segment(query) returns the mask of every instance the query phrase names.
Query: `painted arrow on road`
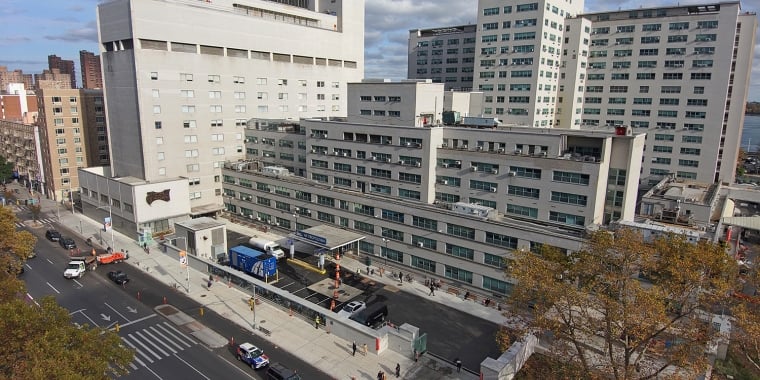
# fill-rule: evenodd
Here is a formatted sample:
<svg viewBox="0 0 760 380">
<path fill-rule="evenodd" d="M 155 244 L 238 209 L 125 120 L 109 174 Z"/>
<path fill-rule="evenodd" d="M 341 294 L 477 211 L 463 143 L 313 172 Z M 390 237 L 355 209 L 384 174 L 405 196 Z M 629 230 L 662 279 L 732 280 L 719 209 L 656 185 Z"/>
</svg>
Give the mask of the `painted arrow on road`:
<svg viewBox="0 0 760 380">
<path fill-rule="evenodd" d="M 137 309 L 129 306 L 127 306 L 127 310 L 132 313 L 137 313 Z"/>
<path fill-rule="evenodd" d="M 110 321 L 111 317 L 106 315 L 102 313 L 101 314 L 101 318 L 106 321 Z"/>
</svg>

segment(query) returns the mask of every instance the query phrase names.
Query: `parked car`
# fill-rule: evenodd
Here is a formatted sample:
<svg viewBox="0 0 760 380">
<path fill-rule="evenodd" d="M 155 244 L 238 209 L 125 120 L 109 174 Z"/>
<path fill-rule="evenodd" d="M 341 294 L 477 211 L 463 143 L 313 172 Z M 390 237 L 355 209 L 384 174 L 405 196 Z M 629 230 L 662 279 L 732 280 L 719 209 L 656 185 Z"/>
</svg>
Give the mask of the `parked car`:
<svg viewBox="0 0 760 380">
<path fill-rule="evenodd" d="M 50 230 L 47 230 L 45 235 L 48 240 L 56 242 L 60 240 L 61 236 L 61 235 L 57 230 L 53 229 L 48 229 Z"/>
<path fill-rule="evenodd" d="M 269 365 L 269 360 L 268 356 L 264 354 L 263 350 L 249 343 L 243 343 L 238 346 L 236 353 L 237 359 L 251 366 L 252 369 L 259 369 Z"/>
<path fill-rule="evenodd" d="M 74 249 L 77 247 L 75 241 L 71 238 L 65 237 L 61 237 L 58 241 L 61 247 L 65 248 L 66 249 Z"/>
<path fill-rule="evenodd" d="M 127 275 L 127 274 L 119 270 L 120 271 L 110 271 L 108 274 L 108 278 L 115 282 L 116 284 L 121 285 L 128 283 L 130 280 Z"/>
<path fill-rule="evenodd" d="M 366 308 L 366 303 L 362 301 L 352 301 L 347 304 L 338 312 L 338 316 L 344 316 L 349 317 L 354 314 Z"/>
<path fill-rule="evenodd" d="M 290 369 L 279 363 L 272 363 L 267 370 L 266 376 L 268 380 L 301 380 L 301 377 L 294 371 Z"/>
</svg>

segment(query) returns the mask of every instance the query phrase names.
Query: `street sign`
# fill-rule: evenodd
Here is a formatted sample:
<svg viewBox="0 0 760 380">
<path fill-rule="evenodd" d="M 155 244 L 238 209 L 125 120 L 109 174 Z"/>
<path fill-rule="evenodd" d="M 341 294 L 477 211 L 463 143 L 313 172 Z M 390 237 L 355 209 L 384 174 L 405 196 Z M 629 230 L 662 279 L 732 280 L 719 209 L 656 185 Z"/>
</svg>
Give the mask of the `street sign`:
<svg viewBox="0 0 760 380">
<path fill-rule="evenodd" d="M 179 260 L 180 264 L 183 268 L 187 267 L 188 261 L 187 256 L 187 252 L 185 251 L 179 251 Z"/>
</svg>

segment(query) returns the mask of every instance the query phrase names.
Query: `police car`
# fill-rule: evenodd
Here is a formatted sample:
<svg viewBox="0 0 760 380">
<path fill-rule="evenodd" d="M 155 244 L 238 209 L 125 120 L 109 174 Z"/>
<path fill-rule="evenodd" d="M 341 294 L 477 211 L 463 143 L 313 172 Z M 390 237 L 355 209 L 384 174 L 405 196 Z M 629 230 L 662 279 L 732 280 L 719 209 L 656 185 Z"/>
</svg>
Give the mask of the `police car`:
<svg viewBox="0 0 760 380">
<path fill-rule="evenodd" d="M 254 369 L 259 369 L 269 365 L 269 360 L 268 356 L 264 354 L 263 350 L 249 343 L 243 343 L 238 346 L 237 351 L 237 359 L 251 366 Z"/>
</svg>

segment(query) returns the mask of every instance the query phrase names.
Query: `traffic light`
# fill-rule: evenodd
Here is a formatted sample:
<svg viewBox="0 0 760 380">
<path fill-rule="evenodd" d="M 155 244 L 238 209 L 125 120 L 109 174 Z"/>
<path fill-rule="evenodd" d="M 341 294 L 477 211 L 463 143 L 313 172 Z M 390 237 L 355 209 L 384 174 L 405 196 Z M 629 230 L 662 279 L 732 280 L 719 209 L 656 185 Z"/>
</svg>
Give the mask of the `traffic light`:
<svg viewBox="0 0 760 380">
<path fill-rule="evenodd" d="M 253 310 L 254 310 L 254 304 L 255 306 L 254 299 L 255 298 L 251 297 L 248 302 L 249 304 L 250 309 Z"/>
</svg>

